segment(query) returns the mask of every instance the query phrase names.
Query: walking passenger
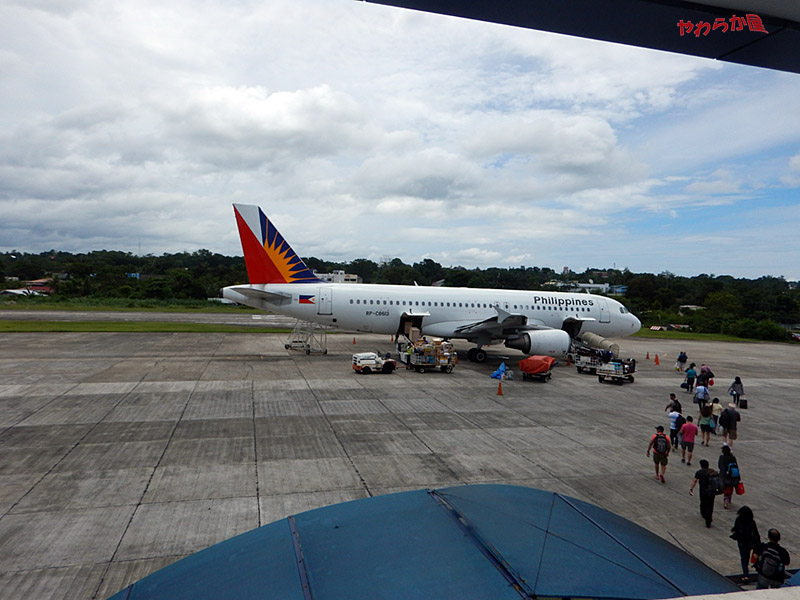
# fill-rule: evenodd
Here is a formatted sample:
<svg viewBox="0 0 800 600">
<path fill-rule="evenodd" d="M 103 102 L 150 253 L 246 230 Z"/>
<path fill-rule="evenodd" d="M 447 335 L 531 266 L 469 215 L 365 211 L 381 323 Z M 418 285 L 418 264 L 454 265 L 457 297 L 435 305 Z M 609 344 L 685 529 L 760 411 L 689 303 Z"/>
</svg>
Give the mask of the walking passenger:
<svg viewBox="0 0 800 600">
<path fill-rule="evenodd" d="M 736 440 L 738 436 L 738 423 L 741 419 L 740 413 L 735 410 L 735 403 L 729 403 L 727 408 L 722 411 L 719 421 L 723 428 L 723 442 L 730 446 L 732 448 L 734 440 Z"/>
<path fill-rule="evenodd" d="M 768 543 L 761 544 L 757 552 L 756 569 L 758 573 L 758 578 L 757 589 L 778 588 L 782 586 L 785 578 L 785 569 L 790 563 L 790 558 L 789 554 L 779 543 L 781 538 L 780 533 L 777 529 L 770 529 L 768 532 Z"/>
<path fill-rule="evenodd" d="M 761 544 L 761 540 L 752 510 L 747 506 L 742 506 L 737 512 L 737 516 L 731 530 L 732 533 L 730 537 L 736 541 L 738 546 L 740 557 L 742 572 L 742 583 L 748 583 L 749 567 L 752 553 L 758 550 Z"/>
<path fill-rule="evenodd" d="M 691 363 L 689 367 L 686 371 L 685 379 L 686 387 L 686 392 L 690 393 L 694 390 L 694 385 L 697 374 L 694 363 Z"/>
<path fill-rule="evenodd" d="M 728 389 L 729 394 L 732 396 L 734 405 L 738 407 L 740 403 L 740 398 L 744 395 L 744 391 L 742 382 L 739 376 L 736 376 L 734 380 Z"/>
<path fill-rule="evenodd" d="M 668 461 L 668 457 L 671 447 L 670 442 L 664 434 L 664 427 L 660 425 L 655 427 L 657 433 L 652 436 L 647 449 L 647 456 L 650 456 L 651 448 L 653 451 L 653 458 L 655 469 L 655 479 L 665 483 L 665 472 Z"/>
<path fill-rule="evenodd" d="M 729 445 L 724 444 L 721 450 L 721 454 L 718 460 L 718 468 L 725 487 L 723 494 L 723 508 L 727 509 L 731 502 L 734 489 L 740 482 L 740 471 L 736 457 L 733 454 Z"/>
<path fill-rule="evenodd" d="M 673 448 L 678 448 L 678 432 L 682 424 L 686 422 L 682 416 L 680 406 L 676 409 L 673 409 L 668 415 L 670 422 L 670 440 Z M 678 422 L 679 418 L 681 422 L 679 426 Z"/>
<path fill-rule="evenodd" d="M 701 433 L 701 445 L 709 446 L 710 440 L 710 435 L 714 428 L 712 416 L 712 407 L 709 405 L 705 405 L 700 412 L 699 425 Z"/>
<path fill-rule="evenodd" d="M 693 422 L 693 417 L 690 415 L 686 417 L 686 422 L 681 428 L 679 432 L 682 439 L 681 443 L 682 453 L 682 457 L 681 462 L 690 466 L 692 457 L 695 440 L 695 437 L 698 431 L 698 427 Z M 686 454 L 688 450 L 688 461 Z"/>
<path fill-rule="evenodd" d="M 700 513 L 705 521 L 707 529 L 711 527 L 714 506 L 715 492 L 713 487 L 710 483 L 710 478 L 718 474 L 710 468 L 707 460 L 701 458 L 700 463 L 700 469 L 695 473 L 694 478 L 689 490 L 690 495 L 694 495 L 694 488 L 699 485 L 700 509 Z"/>
<path fill-rule="evenodd" d="M 722 412 L 723 412 L 723 408 L 718 398 L 714 398 L 711 405 L 712 411 L 712 417 L 714 424 L 714 434 L 716 435 L 718 431 L 719 426 L 719 418 Z"/>
</svg>

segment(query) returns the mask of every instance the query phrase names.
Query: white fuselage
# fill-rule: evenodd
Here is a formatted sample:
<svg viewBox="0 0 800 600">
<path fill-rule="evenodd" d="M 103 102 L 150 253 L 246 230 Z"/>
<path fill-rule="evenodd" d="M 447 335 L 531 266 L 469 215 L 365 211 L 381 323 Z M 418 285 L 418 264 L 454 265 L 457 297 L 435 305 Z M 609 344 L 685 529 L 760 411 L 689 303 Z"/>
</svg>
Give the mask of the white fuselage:
<svg viewBox="0 0 800 600">
<path fill-rule="evenodd" d="M 421 333 L 432 336 L 471 339 L 466 335 L 460 335 L 456 329 L 497 316 L 496 306 L 506 312 L 527 316 L 527 324 L 560 330 L 566 319 L 581 320 L 581 332 L 591 332 L 606 338 L 631 335 L 640 329 L 641 322 L 620 303 L 612 299 L 592 294 L 517 290 L 364 284 L 314 284 L 262 284 L 225 287 L 223 296 L 239 303 L 336 328 L 359 332 L 396 334 L 402 319 L 412 317 L 421 318 Z M 235 288 L 251 288 L 279 296 L 269 299 L 240 294 Z"/>
</svg>

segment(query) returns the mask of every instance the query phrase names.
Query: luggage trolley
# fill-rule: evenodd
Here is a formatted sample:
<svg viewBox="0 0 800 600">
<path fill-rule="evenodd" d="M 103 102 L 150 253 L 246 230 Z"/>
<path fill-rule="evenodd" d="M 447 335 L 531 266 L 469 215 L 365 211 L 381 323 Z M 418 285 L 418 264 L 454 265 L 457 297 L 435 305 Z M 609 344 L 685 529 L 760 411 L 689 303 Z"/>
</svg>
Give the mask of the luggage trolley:
<svg viewBox="0 0 800 600">
<path fill-rule="evenodd" d="M 397 344 L 400 362 L 406 365 L 407 369 L 413 369 L 420 373 L 430 370 L 438 369 L 448 374 L 452 372 L 457 362 L 457 354 L 452 343 L 438 339 L 429 342 L 423 338 L 413 343 L 402 341 Z"/>
<path fill-rule="evenodd" d="M 518 364 L 521 371 L 523 380 L 530 380 L 537 379 L 544 382 L 548 381 L 552 375 L 552 368 L 556 360 L 549 356 L 533 355 L 519 361 Z"/>
<path fill-rule="evenodd" d="M 634 374 L 636 370 L 636 359 L 628 359 L 620 360 L 618 359 L 602 364 L 596 368 L 599 383 L 603 383 L 608 379 L 621 385 L 627 381 L 631 383 L 634 381 Z"/>
</svg>

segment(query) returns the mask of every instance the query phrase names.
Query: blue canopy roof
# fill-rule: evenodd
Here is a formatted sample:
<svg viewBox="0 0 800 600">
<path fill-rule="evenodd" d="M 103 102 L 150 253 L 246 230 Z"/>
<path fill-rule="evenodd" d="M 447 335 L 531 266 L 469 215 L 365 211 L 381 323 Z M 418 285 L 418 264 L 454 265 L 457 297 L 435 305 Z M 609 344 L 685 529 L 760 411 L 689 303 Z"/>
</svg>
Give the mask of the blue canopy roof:
<svg viewBox="0 0 800 600">
<path fill-rule="evenodd" d="M 353 501 L 302 513 L 227 540 L 154 573 L 114 595 L 110 600 L 257 599 L 426 598 L 517 599 L 535 596 L 580 598 L 651 599 L 740 591 L 733 583 L 666 541 L 636 525 L 599 507 L 562 495 L 535 489 L 502 485 L 471 485 L 432 490 L 419 490 Z"/>
</svg>

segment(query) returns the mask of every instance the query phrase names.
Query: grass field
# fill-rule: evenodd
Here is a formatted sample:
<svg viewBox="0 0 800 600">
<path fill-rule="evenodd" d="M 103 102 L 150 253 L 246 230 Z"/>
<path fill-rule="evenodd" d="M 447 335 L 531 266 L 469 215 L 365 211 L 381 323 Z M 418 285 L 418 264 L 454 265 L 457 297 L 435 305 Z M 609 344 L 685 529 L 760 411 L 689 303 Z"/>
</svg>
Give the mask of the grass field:
<svg viewBox="0 0 800 600">
<path fill-rule="evenodd" d="M 244 326 L 216 324 L 158 322 L 143 321 L 139 322 L 89 321 L 48 321 L 9 320 L 0 322 L 0 333 L 59 332 L 101 332 L 184 333 L 291 333 L 291 329 L 251 326 Z"/>
<path fill-rule="evenodd" d="M 662 330 L 656 331 L 644 327 L 632 337 L 656 339 L 712 341 L 735 342 L 765 342 L 762 340 L 743 338 L 722 334 L 700 333 L 677 331 L 676 330 L 666 331 Z"/>
</svg>

